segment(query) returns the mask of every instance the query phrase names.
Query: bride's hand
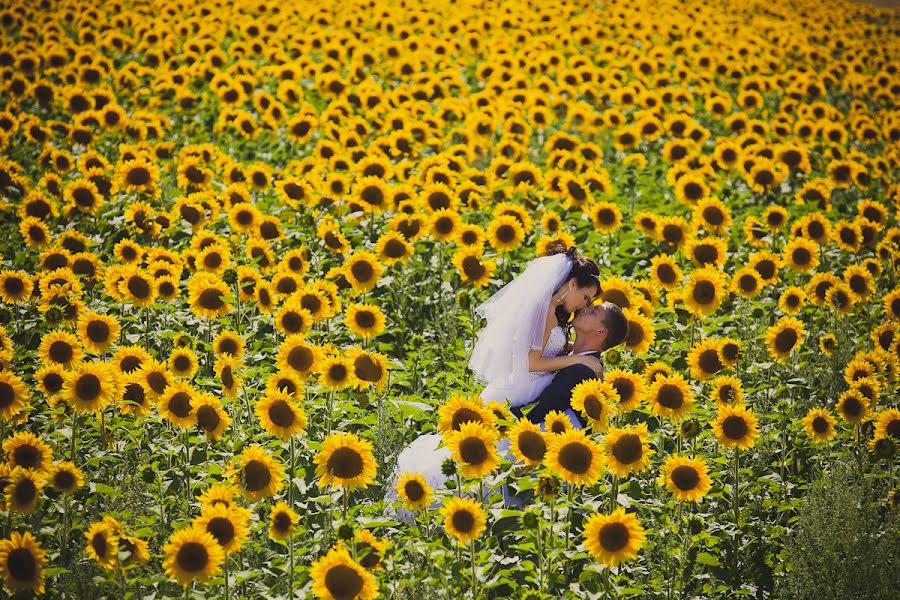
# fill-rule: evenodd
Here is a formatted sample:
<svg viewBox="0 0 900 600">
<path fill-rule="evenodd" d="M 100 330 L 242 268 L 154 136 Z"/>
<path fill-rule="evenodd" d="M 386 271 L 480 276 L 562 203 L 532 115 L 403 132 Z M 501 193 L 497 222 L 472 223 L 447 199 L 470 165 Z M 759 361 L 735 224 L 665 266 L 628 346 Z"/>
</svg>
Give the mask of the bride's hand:
<svg viewBox="0 0 900 600">
<path fill-rule="evenodd" d="M 592 370 L 594 374 L 599 376 L 602 368 L 602 364 L 600 360 L 596 357 L 588 355 L 581 355 L 576 362 L 576 364 L 582 364 L 586 366 Z"/>
</svg>

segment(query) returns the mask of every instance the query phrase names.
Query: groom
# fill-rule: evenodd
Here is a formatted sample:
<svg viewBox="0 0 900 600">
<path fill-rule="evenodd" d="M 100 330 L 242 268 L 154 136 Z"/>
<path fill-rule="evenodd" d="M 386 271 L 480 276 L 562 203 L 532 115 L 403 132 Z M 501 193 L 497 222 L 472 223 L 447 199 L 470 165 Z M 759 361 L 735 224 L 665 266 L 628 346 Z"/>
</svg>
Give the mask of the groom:
<svg viewBox="0 0 900 600">
<path fill-rule="evenodd" d="M 623 342 L 627 334 L 628 322 L 621 309 L 609 301 L 582 309 L 577 313 L 572 322 L 576 335 L 571 354 L 589 355 L 601 359 L 600 353 Z M 549 411 L 567 412 L 570 419 L 576 418 L 582 429 L 586 425 L 581 416 L 571 410 L 570 401 L 572 391 L 579 383 L 599 376 L 587 366 L 578 364 L 557 371 L 549 384 L 533 402 L 524 406 L 513 408 L 512 413 L 518 417 L 523 417 L 523 409 L 532 408 L 525 416 L 532 423 L 542 423 Z"/>
</svg>

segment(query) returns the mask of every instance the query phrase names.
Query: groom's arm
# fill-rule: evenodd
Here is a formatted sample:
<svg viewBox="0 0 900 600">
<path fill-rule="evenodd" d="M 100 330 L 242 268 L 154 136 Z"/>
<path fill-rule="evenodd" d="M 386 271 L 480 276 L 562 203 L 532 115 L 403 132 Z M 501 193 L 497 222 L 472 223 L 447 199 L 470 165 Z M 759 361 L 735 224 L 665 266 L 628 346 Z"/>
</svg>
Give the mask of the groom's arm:
<svg viewBox="0 0 900 600">
<path fill-rule="evenodd" d="M 551 411 L 556 410 L 562 412 L 570 408 L 571 395 L 573 388 L 583 381 L 596 377 L 595 373 L 588 366 L 577 364 L 558 371 L 549 385 L 545 388 L 534 402 L 527 406 L 533 406 L 532 410 L 525 417 L 533 423 L 539 423 L 545 420 L 546 415 Z"/>
</svg>

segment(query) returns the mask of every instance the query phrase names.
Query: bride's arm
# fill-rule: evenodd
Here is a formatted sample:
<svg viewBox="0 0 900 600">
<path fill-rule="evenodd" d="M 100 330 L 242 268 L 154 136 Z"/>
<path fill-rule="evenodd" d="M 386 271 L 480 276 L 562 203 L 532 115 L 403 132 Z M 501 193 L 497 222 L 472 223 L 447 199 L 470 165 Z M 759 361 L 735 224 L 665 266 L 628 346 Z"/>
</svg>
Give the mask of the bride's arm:
<svg viewBox="0 0 900 600">
<path fill-rule="evenodd" d="M 558 356 L 548 357 L 542 356 L 542 350 L 533 349 L 529 353 L 529 371 L 534 372 L 542 372 L 555 371 L 578 364 L 582 364 L 590 368 L 597 374 L 599 361 L 596 357 L 581 355 Z"/>
</svg>

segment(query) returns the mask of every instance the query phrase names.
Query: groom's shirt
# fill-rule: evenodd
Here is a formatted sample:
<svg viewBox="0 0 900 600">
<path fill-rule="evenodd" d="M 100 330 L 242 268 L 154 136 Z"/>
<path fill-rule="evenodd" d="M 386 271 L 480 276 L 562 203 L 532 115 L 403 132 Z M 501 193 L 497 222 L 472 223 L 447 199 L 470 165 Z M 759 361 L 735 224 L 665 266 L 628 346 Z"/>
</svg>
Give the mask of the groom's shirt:
<svg viewBox="0 0 900 600">
<path fill-rule="evenodd" d="M 522 417 L 522 408 L 533 407 L 526 416 L 529 421 L 536 424 L 543 422 L 550 411 L 555 411 L 563 412 L 571 408 L 570 404 L 572 391 L 578 384 L 586 380 L 596 378 L 596 373 L 587 366 L 580 364 L 576 364 L 560 370 L 555 374 L 552 381 L 541 393 L 534 402 L 522 407 L 513 408 L 512 413 L 518 417 Z M 599 352 L 582 352 L 578 355 L 592 355 L 602 360 Z M 586 423 L 580 414 L 575 413 L 582 427 L 586 427 Z"/>
</svg>

